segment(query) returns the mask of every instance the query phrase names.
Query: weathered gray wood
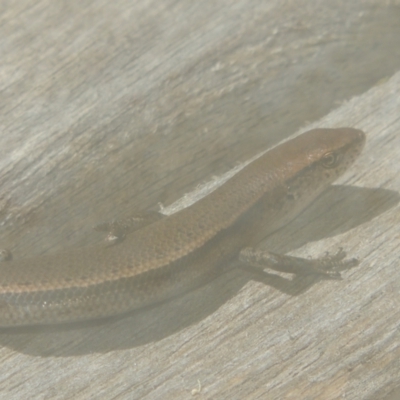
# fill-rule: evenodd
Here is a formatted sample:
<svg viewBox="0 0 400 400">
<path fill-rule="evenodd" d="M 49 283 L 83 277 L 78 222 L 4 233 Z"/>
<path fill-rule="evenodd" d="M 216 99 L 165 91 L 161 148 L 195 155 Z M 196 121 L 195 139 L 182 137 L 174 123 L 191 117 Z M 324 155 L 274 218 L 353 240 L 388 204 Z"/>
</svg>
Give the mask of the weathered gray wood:
<svg viewBox="0 0 400 400">
<path fill-rule="evenodd" d="M 297 280 L 288 283 L 273 275 L 256 281 L 235 270 L 207 286 L 161 306 L 112 321 L 76 326 L 0 331 L 0 393 L 2 398 L 127 398 L 162 399 L 192 398 L 192 390 L 198 390 L 197 399 L 292 399 L 383 398 L 397 387 L 400 373 L 399 193 L 400 189 L 400 73 L 369 90 L 380 78 L 393 75 L 400 64 L 400 9 L 394 4 L 378 8 L 380 2 L 256 1 L 205 3 L 165 1 L 82 1 L 58 2 L 25 0 L 0 8 L 0 100 L 1 110 L 0 145 L 1 247 L 11 247 L 15 258 L 101 240 L 90 228 L 96 223 L 156 205 L 158 201 L 168 204 L 200 182 L 224 171 L 299 129 L 317 126 L 352 126 L 366 130 L 369 139 L 364 154 L 347 175 L 296 222 L 263 244 L 270 249 L 314 256 L 343 246 L 350 255 L 361 258 L 361 266 L 343 274 L 343 282 Z M 338 103 L 364 92 L 330 113 Z M 307 124 L 327 114 L 325 118 L 311 125 Z"/>
</svg>

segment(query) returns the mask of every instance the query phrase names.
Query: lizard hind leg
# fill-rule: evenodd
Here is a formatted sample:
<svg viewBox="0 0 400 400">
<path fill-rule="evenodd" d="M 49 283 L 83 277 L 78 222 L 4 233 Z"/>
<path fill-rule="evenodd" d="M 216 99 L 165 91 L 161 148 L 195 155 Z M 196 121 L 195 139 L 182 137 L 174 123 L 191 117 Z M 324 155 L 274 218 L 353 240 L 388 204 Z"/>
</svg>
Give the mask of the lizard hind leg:
<svg viewBox="0 0 400 400">
<path fill-rule="evenodd" d="M 116 218 L 110 222 L 103 222 L 96 225 L 92 228 L 96 231 L 107 232 L 107 237 L 106 235 L 105 241 L 107 245 L 114 245 L 123 241 L 128 234 L 133 232 L 162 218 L 163 218 L 163 214 L 157 213 L 159 212 L 148 211 L 126 218 L 116 220 Z"/>
</svg>

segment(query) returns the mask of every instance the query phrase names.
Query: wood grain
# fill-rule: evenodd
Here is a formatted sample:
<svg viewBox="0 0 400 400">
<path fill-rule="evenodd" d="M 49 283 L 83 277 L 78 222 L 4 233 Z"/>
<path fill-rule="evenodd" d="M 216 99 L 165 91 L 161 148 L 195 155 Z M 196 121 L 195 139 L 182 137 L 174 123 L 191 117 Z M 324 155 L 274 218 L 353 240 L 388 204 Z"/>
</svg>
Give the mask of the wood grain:
<svg viewBox="0 0 400 400">
<path fill-rule="evenodd" d="M 0 47 L 2 52 L 0 74 L 0 189 L 1 247 L 11 248 L 15 258 L 103 240 L 90 227 L 99 222 L 176 200 L 199 183 L 223 172 L 297 131 L 318 127 L 353 126 L 368 134 L 366 149 L 354 167 L 295 222 L 262 245 L 271 250 L 315 256 L 344 247 L 351 257 L 359 257 L 361 265 L 344 274 L 342 282 L 316 281 L 273 275 L 255 279 L 235 270 L 209 285 L 166 304 L 122 318 L 92 324 L 0 331 L 0 393 L 2 398 L 67 398 L 186 399 L 195 395 L 200 399 L 381 399 L 395 390 L 400 372 L 400 278 L 399 273 L 400 111 L 400 49 L 398 45 L 400 9 L 395 1 L 381 7 L 378 2 L 254 1 L 206 3 L 135 1 L 83 1 L 57 2 L 24 0 L 0 8 Z"/>
</svg>

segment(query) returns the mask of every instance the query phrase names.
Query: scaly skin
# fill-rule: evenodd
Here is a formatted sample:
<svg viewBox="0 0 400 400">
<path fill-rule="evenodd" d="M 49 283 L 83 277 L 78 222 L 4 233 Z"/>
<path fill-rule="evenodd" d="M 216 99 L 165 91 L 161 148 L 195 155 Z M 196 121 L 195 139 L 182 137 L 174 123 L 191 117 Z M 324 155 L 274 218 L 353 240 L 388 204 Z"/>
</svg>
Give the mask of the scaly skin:
<svg viewBox="0 0 400 400">
<path fill-rule="evenodd" d="M 58 253 L 0 263 L 0 327 L 70 322 L 104 317 L 125 312 L 159 302 L 177 295 L 214 278 L 239 255 L 241 249 L 255 245 L 264 237 L 288 222 L 306 207 L 328 186 L 348 168 L 360 153 L 365 142 L 365 133 L 351 128 L 318 129 L 307 132 L 272 149 L 247 166 L 219 188 L 193 205 L 174 214 L 152 223 L 128 235 L 122 243 L 110 247 L 98 246 L 74 249 Z"/>
</svg>

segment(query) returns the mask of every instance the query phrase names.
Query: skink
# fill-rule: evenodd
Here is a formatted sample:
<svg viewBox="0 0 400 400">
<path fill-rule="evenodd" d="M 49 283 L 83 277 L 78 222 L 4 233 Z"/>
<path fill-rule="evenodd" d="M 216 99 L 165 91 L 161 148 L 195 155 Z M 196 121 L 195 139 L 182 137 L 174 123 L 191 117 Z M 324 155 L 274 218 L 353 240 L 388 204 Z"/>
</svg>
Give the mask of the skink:
<svg viewBox="0 0 400 400">
<path fill-rule="evenodd" d="M 238 257 L 242 258 L 266 236 L 284 225 L 302 211 L 332 182 L 341 175 L 358 156 L 365 142 L 365 135 L 362 131 L 350 128 L 311 130 L 274 148 L 247 166 L 219 188 L 196 203 L 174 214 L 151 223 L 129 234 L 121 243 L 110 247 L 96 246 L 73 249 L 67 251 L 19 260 L 0 263 L 0 327 L 61 323 L 99 318 L 123 313 L 163 301 L 204 283 L 217 276 Z M 316 272 L 330 274 L 317 268 Z"/>
</svg>

